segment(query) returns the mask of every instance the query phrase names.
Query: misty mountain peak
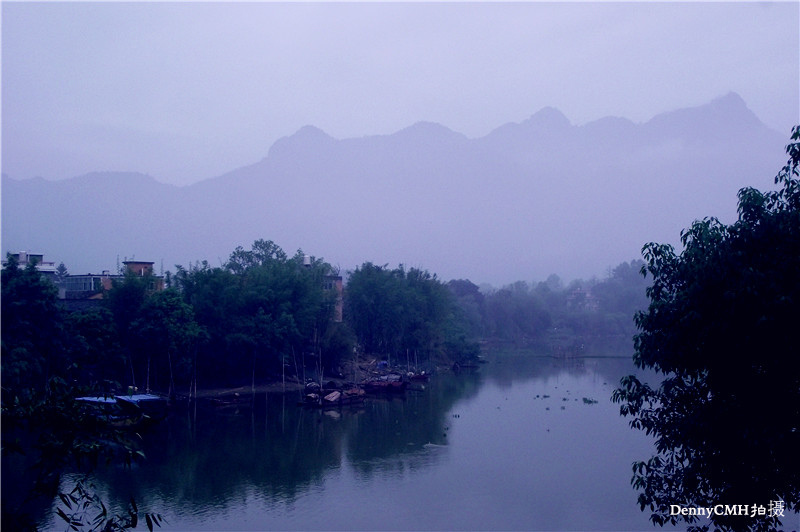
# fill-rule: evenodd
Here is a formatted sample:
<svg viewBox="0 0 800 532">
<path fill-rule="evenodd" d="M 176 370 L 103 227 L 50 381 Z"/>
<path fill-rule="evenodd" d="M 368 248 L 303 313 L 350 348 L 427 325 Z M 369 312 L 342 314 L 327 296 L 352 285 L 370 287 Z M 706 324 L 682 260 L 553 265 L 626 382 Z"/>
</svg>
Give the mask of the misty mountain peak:
<svg viewBox="0 0 800 532">
<path fill-rule="evenodd" d="M 291 136 L 283 137 L 275 142 L 270 148 L 268 157 L 273 157 L 285 153 L 291 153 L 311 149 L 316 149 L 335 140 L 321 129 L 311 125 L 307 125 L 302 127 Z"/>
<path fill-rule="evenodd" d="M 305 125 L 298 130 L 293 136 L 298 138 L 321 139 L 332 139 L 329 135 L 319 128 L 315 126 L 311 125 Z"/>
<path fill-rule="evenodd" d="M 699 136 L 715 128 L 720 131 L 727 130 L 727 134 L 731 134 L 734 130 L 745 131 L 753 127 L 764 127 L 758 118 L 747 106 L 741 96 L 734 92 L 730 92 L 700 106 L 667 112 L 656 116 L 646 124 L 649 129 L 655 128 L 669 133 L 673 136 Z"/>
<path fill-rule="evenodd" d="M 538 111 L 522 124 L 549 129 L 547 130 L 559 130 L 568 128 L 571 124 L 566 116 L 559 110 L 553 107 L 547 106 Z"/>
<path fill-rule="evenodd" d="M 402 139 L 415 139 L 427 142 L 452 138 L 467 138 L 462 134 L 458 133 L 438 123 L 425 121 L 420 121 L 395 133 L 391 137 Z"/>
<path fill-rule="evenodd" d="M 735 195 L 743 186 L 770 187 L 786 138 L 762 125 L 734 92 L 704 105 L 664 114 L 642 125 L 611 116 L 582 126 L 573 126 L 559 110 L 546 107 L 524 121 L 507 123 L 483 138 L 470 139 L 437 123 L 420 122 L 392 134 L 338 140 L 309 125 L 275 143 L 267 159 L 189 187 L 156 186 L 152 178 L 139 174 L 94 174 L 62 181 L 4 179 L 2 193 L 2 237 L 6 250 L 38 249 L 77 272 L 104 269 L 122 249 L 170 265 L 227 256 L 234 247 L 262 238 L 272 239 L 285 249 L 307 248 L 348 269 L 362 262 L 419 264 L 444 277 L 496 282 L 542 278 L 553 272 L 572 277 L 590 275 L 598 269 L 639 255 L 643 242 L 677 240 L 680 230 L 703 215 L 736 220 Z"/>
<path fill-rule="evenodd" d="M 452 133 L 452 130 L 440 124 L 435 122 L 425 121 L 418 121 L 410 126 L 400 131 L 403 132 L 435 132 L 433 133 L 447 132 Z"/>
<path fill-rule="evenodd" d="M 571 124 L 565 115 L 556 108 L 547 106 L 541 109 L 524 121 L 517 123 L 512 122 L 500 126 L 488 134 L 487 138 L 499 143 L 529 142 L 533 140 L 540 141 L 553 138 L 569 132 Z"/>
<path fill-rule="evenodd" d="M 723 109 L 731 111 L 732 110 L 736 110 L 740 111 L 748 109 L 746 104 L 742 97 L 737 92 L 731 91 L 724 95 L 714 99 L 706 105 L 710 107 Z"/>
</svg>

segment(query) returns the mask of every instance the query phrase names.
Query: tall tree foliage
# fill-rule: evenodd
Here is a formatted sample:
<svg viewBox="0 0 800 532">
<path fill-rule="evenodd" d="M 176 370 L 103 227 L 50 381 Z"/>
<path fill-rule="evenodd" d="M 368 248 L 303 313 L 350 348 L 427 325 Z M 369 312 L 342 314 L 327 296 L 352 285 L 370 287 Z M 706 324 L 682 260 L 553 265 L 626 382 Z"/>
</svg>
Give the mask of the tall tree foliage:
<svg viewBox="0 0 800 532">
<path fill-rule="evenodd" d="M 476 337 L 481 337 L 487 335 L 487 329 L 485 325 L 485 297 L 480 291 L 479 287 L 470 281 L 462 279 L 448 281 L 447 286 L 455 297 L 455 302 L 462 312 L 464 317 L 467 321 L 468 330 Z"/>
<path fill-rule="evenodd" d="M 494 337 L 512 341 L 519 344 L 523 344 L 541 338 L 550 325 L 552 320 L 551 313 L 545 308 L 541 296 L 524 281 L 518 281 L 490 294 L 486 299 L 487 319 L 488 330 Z"/>
<path fill-rule="evenodd" d="M 348 280 L 345 302 L 345 315 L 356 335 L 361 348 L 364 352 L 385 355 L 397 354 L 399 347 L 404 316 L 403 291 L 401 282 L 396 272 L 388 269 L 386 265 L 380 266 L 367 262 L 354 270 Z"/>
<path fill-rule="evenodd" d="M 140 354 L 134 348 L 137 342 L 137 334 L 132 325 L 139 318 L 142 307 L 150 294 L 149 287 L 153 281 L 152 274 L 140 276 L 131 271 L 126 271 L 122 279 L 115 279 L 112 284 L 112 288 L 105 294 L 105 306 L 111 312 L 124 355 L 128 361 L 132 373 L 131 377 L 136 385 L 133 369 L 134 359 Z"/>
<path fill-rule="evenodd" d="M 71 362 L 79 367 L 80 371 L 76 376 L 78 382 L 83 385 L 90 385 L 94 383 L 102 383 L 106 386 L 112 387 L 125 379 L 127 366 L 126 359 L 121 347 L 112 314 L 108 309 L 102 307 L 80 312 L 65 313 L 64 323 L 69 339 L 69 350 Z"/>
<path fill-rule="evenodd" d="M 26 505 L 38 495 L 54 497 L 60 485 L 62 468 L 68 464 L 84 472 L 90 471 L 102 456 L 109 459 L 122 457 L 128 465 L 138 455 L 127 437 L 117 430 L 100 425 L 78 407 L 74 397 L 112 392 L 106 380 L 117 377 L 121 367 L 116 330 L 110 313 L 103 310 L 65 315 L 56 304 L 57 288 L 31 264 L 22 270 L 11 255 L 2 273 L 2 449 L 4 457 L 13 453 L 25 454 L 33 464 L 34 480 L 30 486 L 24 478 L 21 483 L 4 485 L 4 490 L 10 488 L 25 495 L 8 505 L 5 496 L 2 511 L 2 528 L 10 530 L 36 529 Z M 131 522 L 103 512 L 92 519 L 92 529 L 121 530 Z M 64 495 L 71 503 L 86 508 L 84 495 L 90 496 L 99 508 L 102 504 L 97 496 L 84 491 Z M 70 518 L 59 508 L 59 516 L 68 517 L 69 526 L 79 529 L 85 522 L 82 518 Z M 148 523 L 159 524 L 160 516 L 147 514 Z M 137 510 L 130 514 L 131 519 L 139 519 Z M 4 484 L 7 480 L 4 461 Z"/>
<path fill-rule="evenodd" d="M 153 384 L 161 389 L 167 388 L 171 394 L 176 393 L 176 383 L 184 384 L 190 381 L 194 362 L 194 355 L 199 344 L 205 337 L 205 332 L 196 322 L 192 308 L 182 300 L 181 296 L 174 288 L 151 294 L 139 310 L 138 317 L 131 326 L 136 332 L 136 342 L 139 352 L 144 353 L 146 365 L 143 371 L 146 380 L 144 384 L 149 388 L 151 371 L 157 376 L 162 376 L 160 384 L 154 377 Z"/>
<path fill-rule="evenodd" d="M 174 280 L 186 303 L 192 307 L 198 324 L 207 332 L 207 341 L 200 347 L 198 356 L 205 382 L 221 384 L 252 382 L 256 374 L 279 373 L 283 364 L 301 358 L 304 352 L 313 353 L 328 366 L 334 365 L 340 356 L 341 346 L 333 347 L 335 335 L 331 329 L 335 295 L 323 290 L 324 278 L 334 272 L 331 266 L 320 259 L 308 258 L 300 251 L 291 258 L 272 241 L 256 240 L 249 251 L 238 247 L 222 268 L 211 268 L 206 262 L 189 269 L 179 268 Z"/>
<path fill-rule="evenodd" d="M 351 326 L 364 352 L 396 360 L 405 358 L 407 353 L 415 352 L 426 360 L 442 354 L 447 350 L 464 349 L 468 347 L 462 331 L 467 330 L 466 317 L 457 307 L 453 293 L 433 275 L 426 271 L 413 268 L 406 270 L 402 265 L 394 269 L 366 262 L 352 272 L 347 285 L 345 305 L 346 320 Z M 461 353 L 452 352 L 448 355 L 459 357 Z"/>
<path fill-rule="evenodd" d="M 38 396 L 45 393 L 48 379 L 55 375 L 64 376 L 69 364 L 65 354 L 65 337 L 62 316 L 56 304 L 57 288 L 40 274 L 33 261 L 24 268 L 20 268 L 14 256 L 9 254 L 7 265 L 2 271 L 2 315 L 2 359 L 3 403 L 33 400 Z M 7 390 L 13 392 L 13 397 L 5 395 Z"/>
<path fill-rule="evenodd" d="M 794 128 L 786 165 L 776 177 L 777 191 L 763 192 L 747 187 L 738 193 L 738 221 L 728 226 L 711 217 L 697 222 L 680 234 L 684 250 L 678 255 L 670 245 L 651 243 L 642 249 L 646 264 L 641 271 L 653 277 L 648 310 L 637 314 L 634 361 L 638 367 L 654 369 L 666 377 L 656 389 L 632 376 L 624 378 L 613 399 L 621 404 L 621 414 L 632 417 L 631 426 L 656 436 L 656 456 L 634 464 L 633 484 L 639 491 L 639 505 L 650 510 L 654 524 L 694 518 L 671 515 L 671 504 L 686 507 L 713 507 L 718 504 L 765 506 L 784 500 L 785 512 L 800 510 L 800 365 L 796 332 L 800 317 L 800 140 L 800 126 Z M 712 525 L 722 530 L 773 530 L 780 527 L 779 515 L 759 517 L 712 515 Z"/>
</svg>

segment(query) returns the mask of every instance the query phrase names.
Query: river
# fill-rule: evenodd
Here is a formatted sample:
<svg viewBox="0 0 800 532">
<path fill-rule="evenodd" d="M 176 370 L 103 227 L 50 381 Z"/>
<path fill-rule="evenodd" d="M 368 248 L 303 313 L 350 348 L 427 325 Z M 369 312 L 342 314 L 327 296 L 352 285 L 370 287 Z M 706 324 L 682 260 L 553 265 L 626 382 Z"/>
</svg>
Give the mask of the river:
<svg viewBox="0 0 800 532">
<path fill-rule="evenodd" d="M 475 370 L 435 375 L 422 389 L 406 391 L 405 398 L 369 400 L 360 408 L 321 412 L 297 406 L 298 394 L 261 394 L 242 404 L 217 408 L 205 403 L 175 414 L 143 434 L 142 449 L 148 459 L 132 468 L 110 467 L 98 471 L 93 482 L 105 501 L 124 505 L 133 495 L 142 511 L 158 512 L 166 519 L 163 530 L 651 530 L 647 514 L 640 512 L 630 483 L 632 462 L 652 455 L 652 439 L 630 428 L 610 397 L 621 376 L 635 372 L 629 358 L 587 358 L 571 360 L 504 354 Z M 65 530 L 65 524 L 51 511 L 41 524 L 44 530 Z M 66 487 L 75 479 L 67 476 L 62 483 Z"/>
</svg>

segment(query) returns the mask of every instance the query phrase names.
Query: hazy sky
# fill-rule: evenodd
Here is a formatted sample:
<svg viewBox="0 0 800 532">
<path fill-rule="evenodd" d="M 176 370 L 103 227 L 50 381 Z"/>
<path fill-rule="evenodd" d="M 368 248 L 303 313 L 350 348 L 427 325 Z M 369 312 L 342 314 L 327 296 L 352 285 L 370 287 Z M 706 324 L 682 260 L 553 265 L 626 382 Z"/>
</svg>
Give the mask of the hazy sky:
<svg viewBox="0 0 800 532">
<path fill-rule="evenodd" d="M 640 123 L 661 112 L 705 103 L 730 91 L 738 92 L 763 122 L 787 136 L 792 125 L 800 122 L 800 2 L 769 3 L 432 3 L 22 3 L 3 1 L 2 6 L 2 171 L 14 178 L 62 179 L 93 171 L 115 170 L 148 173 L 160 181 L 182 185 L 209 178 L 262 159 L 274 141 L 312 123 L 336 138 L 392 133 L 421 120 L 438 122 L 470 137 L 482 136 L 503 123 L 521 121 L 545 106 L 557 107 L 576 125 L 614 114 Z"/>
</svg>

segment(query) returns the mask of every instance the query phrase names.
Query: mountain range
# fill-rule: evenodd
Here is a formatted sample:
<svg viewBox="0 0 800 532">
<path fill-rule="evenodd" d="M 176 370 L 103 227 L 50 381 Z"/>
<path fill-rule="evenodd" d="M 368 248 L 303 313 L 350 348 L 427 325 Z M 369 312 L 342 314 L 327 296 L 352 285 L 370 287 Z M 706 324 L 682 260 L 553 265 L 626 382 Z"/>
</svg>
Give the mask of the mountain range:
<svg viewBox="0 0 800 532">
<path fill-rule="evenodd" d="M 337 139 L 310 125 L 274 143 L 262 160 L 212 179 L 181 187 L 164 184 L 147 175 L 132 173 L 94 173 L 60 181 L 2 177 L 2 251 L 44 252 L 46 261 L 64 262 L 72 274 L 111 270 L 124 258 L 155 261 L 157 271 L 206 259 L 213 267 L 221 264 L 238 245 L 247 249 L 258 238 L 272 240 L 290 254 L 299 249 L 348 271 L 364 262 L 425 268 L 445 280 L 459 278 L 499 285 L 519 280 L 536 281 L 555 273 L 565 280 L 602 276 L 614 265 L 639 257 L 643 244 L 652 241 L 679 244 L 679 232 L 696 219 L 714 215 L 728 224 L 736 219 L 736 193 L 741 187 L 774 188 L 773 177 L 784 163 L 788 136 L 765 127 L 735 92 L 702 105 L 661 114 L 642 124 L 614 116 L 575 126 L 556 108 L 543 108 L 522 122 L 503 125 L 481 138 L 470 139 L 439 124 L 420 122 L 393 134 Z"/>
</svg>

